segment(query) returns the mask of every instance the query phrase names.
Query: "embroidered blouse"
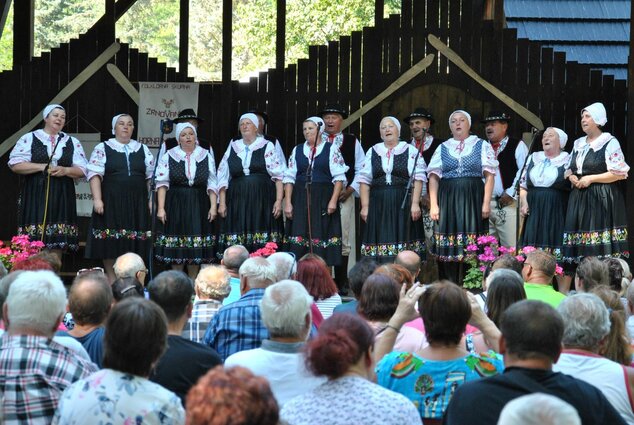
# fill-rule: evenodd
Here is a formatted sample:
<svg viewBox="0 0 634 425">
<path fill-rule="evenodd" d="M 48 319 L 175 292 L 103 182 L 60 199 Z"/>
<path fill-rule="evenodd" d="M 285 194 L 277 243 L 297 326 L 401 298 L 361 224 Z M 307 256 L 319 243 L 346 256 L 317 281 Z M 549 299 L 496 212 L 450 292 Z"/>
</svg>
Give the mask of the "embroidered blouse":
<svg viewBox="0 0 634 425">
<path fill-rule="evenodd" d="M 520 188 L 527 189 L 527 171 L 529 168 L 530 164 L 533 164 L 529 176 L 533 185 L 537 187 L 549 187 L 553 185 L 559 176 L 559 168 L 563 166 L 567 167 L 571 156 L 566 152 L 561 152 L 556 158 L 547 158 L 544 151 L 532 153 L 527 162 L 527 165 L 520 179 Z"/>
<path fill-rule="evenodd" d="M 394 156 L 399 155 L 408 150 L 408 155 L 407 168 L 410 176 L 414 172 L 414 180 L 425 182 L 427 181 L 425 160 L 420 156 L 416 164 L 416 169 L 414 170 L 414 165 L 418 151 L 415 147 L 401 140 L 394 148 L 389 149 L 383 142 L 376 144 L 367 151 L 364 164 L 353 185 L 356 184 L 355 191 L 360 183 L 371 185 L 373 177 L 372 168 L 372 150 L 381 158 L 381 165 L 385 174 L 386 183 L 391 185 L 392 179 L 392 174 L 394 163 Z"/>
<path fill-rule="evenodd" d="M 87 159 L 81 143 L 76 139 L 64 133 L 60 133 L 56 136 L 52 136 L 40 129 L 33 132 L 27 133 L 20 138 L 11 152 L 9 158 L 8 166 L 12 167 L 17 164 L 25 162 L 31 162 L 32 158 L 31 156 L 33 137 L 37 137 L 45 146 L 49 157 L 54 152 L 51 162 L 52 165 L 57 165 L 57 161 L 61 158 L 64 149 L 69 142 L 73 144 L 73 151 L 72 166 L 81 169 L 85 176 L 87 173 Z M 51 137 L 55 138 L 51 142 Z"/>
<path fill-rule="evenodd" d="M 607 170 L 614 174 L 627 177 L 630 167 L 625 161 L 623 153 L 620 144 L 616 138 L 607 132 L 601 134 L 598 138 L 587 144 L 587 135 L 575 140 L 572 153 L 577 153 L 576 162 L 578 176 L 583 174 L 583 163 L 590 149 L 596 152 L 603 148 L 607 144 L 605 152 L 605 159 Z"/>
<path fill-rule="evenodd" d="M 208 193 L 218 193 L 217 180 L 213 150 L 207 150 L 198 146 L 188 155 L 180 146 L 176 146 L 164 154 L 157 163 L 156 184 L 157 188 L 162 187 L 169 189 L 170 185 L 169 172 L 169 157 L 176 161 L 185 163 L 185 171 L 188 178 L 189 186 L 193 186 L 198 164 L 206 158 L 207 158 L 208 171 L 207 188 Z"/>
<path fill-rule="evenodd" d="M 348 171 L 349 167 L 345 165 L 345 162 L 337 146 L 333 144 L 330 150 L 329 159 L 329 166 L 333 184 L 338 181 L 340 181 L 345 185 L 347 181 L 345 174 Z M 302 143 L 304 144 L 294 147 L 288 161 L 288 166 L 284 174 L 283 183 L 295 184 L 295 181 L 297 173 L 297 166 L 295 158 L 298 146 L 302 146 L 303 155 L 307 158 L 311 158 L 311 148 L 308 142 Z M 315 152 L 315 158 L 319 156 L 322 152 L 325 145 L 323 142 L 317 145 Z"/>
<path fill-rule="evenodd" d="M 228 161 L 232 149 L 241 160 L 243 165 L 243 171 L 246 176 L 250 175 L 250 165 L 252 156 L 254 151 L 264 148 L 265 150 L 264 156 L 266 165 L 266 169 L 272 180 L 282 180 L 285 168 L 278 151 L 273 143 L 270 142 L 261 136 L 258 136 L 255 141 L 248 145 L 244 143 L 243 139 L 232 140 L 221 160 L 218 170 L 218 190 L 227 188 L 231 179 Z"/>
<path fill-rule="evenodd" d="M 87 179 L 89 180 L 96 175 L 103 177 L 105 172 L 106 159 L 105 146 L 106 144 L 112 149 L 117 152 L 127 154 L 136 152 L 140 149 L 144 150 L 146 173 L 146 179 L 152 178 L 154 167 L 154 158 L 148 147 L 135 140 L 130 140 L 129 143 L 125 144 L 118 142 L 114 137 L 97 145 L 94 149 L 87 167 L 88 173 Z"/>
<path fill-rule="evenodd" d="M 461 162 L 463 158 L 471 154 L 479 139 L 476 135 L 471 135 L 462 142 L 452 138 L 447 140 L 440 146 L 445 146 L 447 153 Z M 490 143 L 482 143 L 481 154 L 482 171 L 495 175 L 498 166 L 498 162 L 495 157 L 495 153 Z M 436 175 L 442 179 L 442 149 L 438 148 L 435 152 L 427 168 L 427 173 Z"/>
</svg>

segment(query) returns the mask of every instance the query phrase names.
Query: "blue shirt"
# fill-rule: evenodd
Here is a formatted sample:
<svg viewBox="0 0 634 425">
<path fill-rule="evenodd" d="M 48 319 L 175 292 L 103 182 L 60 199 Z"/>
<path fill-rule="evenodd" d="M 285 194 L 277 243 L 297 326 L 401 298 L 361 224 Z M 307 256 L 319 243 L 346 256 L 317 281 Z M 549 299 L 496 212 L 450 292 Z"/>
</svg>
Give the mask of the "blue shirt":
<svg viewBox="0 0 634 425">
<path fill-rule="evenodd" d="M 333 314 L 347 313 L 348 314 L 358 315 L 357 310 L 358 302 L 357 300 L 353 300 L 336 306 L 333 311 Z"/>
<path fill-rule="evenodd" d="M 230 277 L 230 281 L 229 281 L 231 289 L 230 293 L 223 301 L 223 305 L 225 306 L 236 301 L 240 299 L 241 296 L 240 291 L 240 278 Z"/>
<path fill-rule="evenodd" d="M 105 331 L 105 327 L 102 326 L 95 329 L 89 333 L 81 337 L 75 337 L 66 332 L 58 331 L 55 335 L 62 336 L 69 336 L 74 338 L 79 342 L 80 342 L 87 352 L 90 358 L 100 369 L 102 368 L 103 354 L 103 339 Z"/>
<path fill-rule="evenodd" d="M 250 290 L 237 301 L 221 308 L 211 321 L 203 339 L 203 343 L 216 350 L 223 361 L 230 355 L 242 351 L 261 347 L 262 341 L 270 337 L 261 319 L 260 310 L 260 302 L 264 294 L 265 288 L 256 288 Z"/>
</svg>

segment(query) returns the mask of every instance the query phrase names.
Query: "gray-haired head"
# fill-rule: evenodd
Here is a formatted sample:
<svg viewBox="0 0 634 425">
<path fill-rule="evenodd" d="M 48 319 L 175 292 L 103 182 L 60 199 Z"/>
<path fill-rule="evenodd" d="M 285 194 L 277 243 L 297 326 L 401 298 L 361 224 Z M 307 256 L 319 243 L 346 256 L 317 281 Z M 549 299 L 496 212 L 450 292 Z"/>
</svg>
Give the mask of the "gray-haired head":
<svg viewBox="0 0 634 425">
<path fill-rule="evenodd" d="M 237 272 L 245 261 L 249 258 L 249 252 L 244 246 L 240 245 L 234 245 L 225 249 L 223 254 L 222 263 L 227 269 L 232 270 Z"/>
<path fill-rule="evenodd" d="M 242 265 L 239 270 L 239 274 L 241 279 L 245 278 L 249 288 L 265 288 L 275 281 L 276 277 L 276 271 L 274 266 L 266 259 L 262 257 L 254 257 L 252 258 L 248 258 Z"/>
<path fill-rule="evenodd" d="M 300 282 L 292 280 L 282 280 L 266 288 L 264 295 L 261 301 L 261 312 L 262 320 L 269 333 L 272 338 L 295 338 L 304 339 L 307 337 L 311 321 L 311 310 L 312 298 Z"/>
<path fill-rule="evenodd" d="M 593 351 L 597 349 L 601 340 L 609 334 L 610 330 L 610 323 L 608 311 L 603 301 L 597 295 L 586 293 L 569 296 L 560 303 L 557 309 L 564 321 L 564 332 L 562 342 L 566 348 L 581 348 Z"/>
<path fill-rule="evenodd" d="M 137 254 L 132 252 L 128 252 L 118 257 L 115 262 L 113 266 L 114 271 L 116 278 L 133 277 L 137 277 L 136 274 L 140 271 L 142 271 L 146 269 L 145 263 L 141 257 Z"/>
<path fill-rule="evenodd" d="M 535 393 L 519 397 L 511 401 L 502 409 L 497 425 L 581 425 L 581 420 L 575 408 L 568 403 L 554 396 L 542 393 Z"/>
<path fill-rule="evenodd" d="M 214 265 L 209 265 L 210 266 L 201 269 L 198 274 L 195 281 L 195 289 L 199 298 L 204 299 L 212 299 L 222 301 L 231 293 L 230 276 L 225 267 Z"/>
<path fill-rule="evenodd" d="M 25 271 L 11 284 L 5 304 L 9 331 L 16 330 L 20 333 L 31 333 L 52 336 L 66 308 L 66 291 L 60 278 L 50 271 Z"/>
<path fill-rule="evenodd" d="M 277 252 L 270 255 L 267 259 L 276 269 L 276 276 L 275 283 L 286 279 L 292 279 L 294 275 L 297 271 L 297 265 L 296 258 L 291 254 L 287 252 Z"/>
</svg>

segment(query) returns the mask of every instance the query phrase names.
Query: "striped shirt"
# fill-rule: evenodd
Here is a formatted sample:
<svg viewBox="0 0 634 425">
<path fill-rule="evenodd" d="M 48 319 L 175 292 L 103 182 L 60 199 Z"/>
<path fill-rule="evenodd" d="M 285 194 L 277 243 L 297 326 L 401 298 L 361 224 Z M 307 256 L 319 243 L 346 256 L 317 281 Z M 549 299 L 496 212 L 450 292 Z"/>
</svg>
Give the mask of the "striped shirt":
<svg viewBox="0 0 634 425">
<path fill-rule="evenodd" d="M 96 365 L 76 355 L 69 349 L 45 337 L 29 335 L 12 336 L 5 333 L 0 341 L 0 392 L 3 396 L 4 424 L 45 424 L 50 423 L 57 408 L 62 392 L 75 381 L 86 377 L 97 370 Z"/>
<path fill-rule="evenodd" d="M 192 316 L 188 321 L 182 333 L 182 337 L 198 343 L 202 342 L 205 333 L 211 320 L 223 305 L 223 303 L 216 300 L 210 299 L 208 300 L 200 300 L 196 301 L 193 307 Z"/>
<path fill-rule="evenodd" d="M 260 302 L 264 294 L 265 288 L 256 288 L 248 291 L 239 300 L 224 307 L 213 317 L 203 339 L 203 343 L 216 350 L 223 361 L 232 354 L 246 350 L 259 348 L 263 340 L 270 337 L 261 319 L 260 310 Z"/>
</svg>

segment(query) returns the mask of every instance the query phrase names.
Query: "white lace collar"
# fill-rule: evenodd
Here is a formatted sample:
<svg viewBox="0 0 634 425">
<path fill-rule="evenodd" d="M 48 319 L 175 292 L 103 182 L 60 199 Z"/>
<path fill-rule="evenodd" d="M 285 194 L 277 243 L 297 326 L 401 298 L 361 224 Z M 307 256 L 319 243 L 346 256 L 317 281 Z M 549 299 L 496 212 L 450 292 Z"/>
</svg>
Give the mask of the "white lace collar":
<svg viewBox="0 0 634 425">
<path fill-rule="evenodd" d="M 562 151 L 557 157 L 553 158 L 548 158 L 552 166 L 558 167 L 567 163 L 569 156 L 568 152 Z M 535 152 L 532 156 L 532 160 L 535 165 L 541 164 L 547 157 L 543 151 L 538 151 L 540 152 Z"/>
<path fill-rule="evenodd" d="M 47 133 L 42 129 L 39 129 L 35 131 L 35 132 L 40 140 L 45 142 L 49 142 L 50 140 L 50 135 Z M 69 138 L 69 137 L 66 133 L 60 132 L 55 137 L 55 141 L 57 144 L 58 140 L 63 143 L 65 143 Z M 61 140 L 60 138 L 61 135 Z"/>
<path fill-rule="evenodd" d="M 595 152 L 596 152 L 603 148 L 604 145 L 614 138 L 610 133 L 604 132 L 598 137 L 596 139 L 589 143 L 589 147 Z M 587 140 L 587 136 L 584 136 L 574 141 L 574 150 L 584 150 L 588 145 Z"/>
<path fill-rule="evenodd" d="M 105 142 L 109 147 L 116 151 L 121 153 L 125 153 L 127 145 L 128 151 L 136 152 L 143 146 L 137 140 L 131 139 L 128 144 L 123 144 L 116 140 L 116 138 L 111 138 Z"/>
<path fill-rule="evenodd" d="M 409 145 L 404 141 L 400 141 L 394 148 L 390 149 L 383 143 L 378 143 L 373 146 L 374 151 L 381 157 L 386 157 L 390 151 L 390 155 L 398 155 L 402 153 L 408 149 Z"/>
<path fill-rule="evenodd" d="M 187 154 L 180 146 L 176 146 L 168 151 L 168 153 L 174 160 L 179 162 L 186 158 Z M 192 158 L 198 163 L 205 159 L 207 155 L 207 151 L 199 146 L 196 146 L 189 157 Z"/>
<path fill-rule="evenodd" d="M 261 136 L 258 136 L 255 141 L 248 145 L 250 150 L 254 151 L 261 148 L 266 145 L 268 141 Z M 245 149 L 246 144 L 245 144 L 243 139 L 237 139 L 239 140 L 231 141 L 231 145 L 235 152 L 238 154 L 242 153 Z"/>
</svg>

